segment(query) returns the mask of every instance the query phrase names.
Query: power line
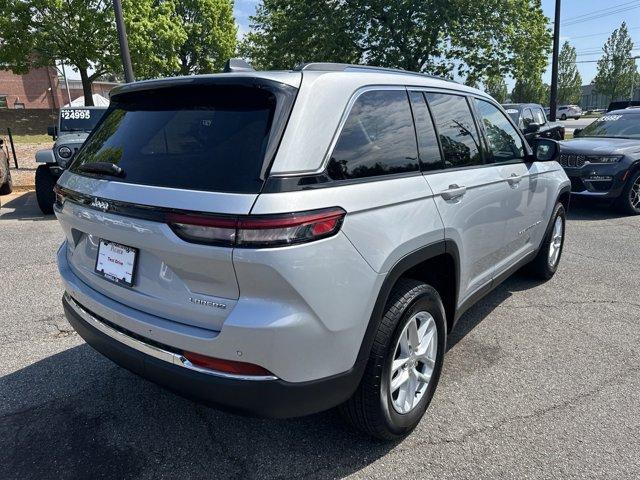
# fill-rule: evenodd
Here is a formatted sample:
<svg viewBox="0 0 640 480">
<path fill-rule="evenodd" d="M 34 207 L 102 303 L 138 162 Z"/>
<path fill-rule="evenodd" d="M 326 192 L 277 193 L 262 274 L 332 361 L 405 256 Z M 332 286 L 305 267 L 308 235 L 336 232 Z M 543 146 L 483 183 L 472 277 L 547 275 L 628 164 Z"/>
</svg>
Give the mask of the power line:
<svg viewBox="0 0 640 480">
<path fill-rule="evenodd" d="M 571 40 L 585 38 L 593 37 L 602 35 L 606 35 L 610 36 L 612 34 L 612 30 L 608 32 L 603 32 L 584 35 L 576 36 L 568 36 L 567 38 Z M 636 27 L 632 28 L 628 28 L 628 31 L 631 31 L 640 30 L 640 27 Z"/>
<path fill-rule="evenodd" d="M 585 17 L 597 14 L 600 14 L 609 10 L 636 4 L 639 3 L 635 0 L 615 5 L 611 5 L 605 8 L 599 9 L 593 11 L 570 17 L 564 19 L 563 24 L 569 22 L 573 21 L 578 20 Z"/>
<path fill-rule="evenodd" d="M 617 14 L 627 12 L 634 9 L 640 8 L 640 2 L 632 2 L 636 4 L 634 5 L 622 4 L 626 6 L 622 6 L 613 7 L 606 9 L 594 11 L 584 15 L 583 17 L 577 18 L 573 20 L 564 22 L 562 25 L 564 27 L 571 26 L 590 21 Z"/>
</svg>

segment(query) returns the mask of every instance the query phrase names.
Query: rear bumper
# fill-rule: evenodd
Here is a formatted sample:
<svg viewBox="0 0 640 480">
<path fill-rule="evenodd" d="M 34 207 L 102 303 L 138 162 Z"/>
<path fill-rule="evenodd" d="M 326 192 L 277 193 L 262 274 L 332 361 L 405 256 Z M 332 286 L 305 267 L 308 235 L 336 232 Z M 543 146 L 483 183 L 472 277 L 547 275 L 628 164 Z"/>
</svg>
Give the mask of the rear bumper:
<svg viewBox="0 0 640 480">
<path fill-rule="evenodd" d="M 66 316 L 73 327 L 86 342 L 99 352 L 119 365 L 178 394 L 205 404 L 241 413 L 274 418 L 285 418 L 306 415 L 329 409 L 347 400 L 356 389 L 361 373 L 356 368 L 338 375 L 308 382 L 292 383 L 273 377 L 261 377 L 252 379 L 234 378 L 225 374 L 207 373 L 181 365 L 173 360 L 178 355 L 163 348 L 154 342 L 145 343 L 143 337 L 130 335 L 125 331 L 117 331 L 75 301 L 69 294 L 64 294 L 63 303 Z"/>
</svg>

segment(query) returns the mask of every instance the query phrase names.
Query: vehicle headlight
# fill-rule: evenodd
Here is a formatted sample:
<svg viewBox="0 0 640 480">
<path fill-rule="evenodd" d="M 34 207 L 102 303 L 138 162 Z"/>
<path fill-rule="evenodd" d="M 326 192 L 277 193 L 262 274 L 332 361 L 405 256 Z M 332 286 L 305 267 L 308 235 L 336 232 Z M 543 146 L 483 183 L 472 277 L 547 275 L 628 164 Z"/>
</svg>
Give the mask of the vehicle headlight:
<svg viewBox="0 0 640 480">
<path fill-rule="evenodd" d="M 591 155 L 586 157 L 586 163 L 597 164 L 607 164 L 616 163 L 620 162 L 623 156 L 619 155 L 611 155 L 595 156 Z"/>
<path fill-rule="evenodd" d="M 67 159 L 71 157 L 73 152 L 70 148 L 66 146 L 63 146 L 58 149 L 58 155 L 62 158 Z"/>
</svg>

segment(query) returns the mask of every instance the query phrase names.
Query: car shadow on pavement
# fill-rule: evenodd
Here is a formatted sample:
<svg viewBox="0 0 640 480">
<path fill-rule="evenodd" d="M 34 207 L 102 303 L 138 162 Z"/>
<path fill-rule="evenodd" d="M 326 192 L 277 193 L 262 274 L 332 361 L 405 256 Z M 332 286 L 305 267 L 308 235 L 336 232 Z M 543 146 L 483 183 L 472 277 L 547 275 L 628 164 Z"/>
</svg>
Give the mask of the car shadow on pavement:
<svg viewBox="0 0 640 480">
<path fill-rule="evenodd" d="M 288 420 L 273 420 L 243 417 L 202 406 L 177 396 L 116 366 L 83 343 L 0 378 L 0 475 L 1 479 L 174 478 L 338 478 L 357 471 L 386 454 L 395 444 L 375 441 L 350 430 L 334 411 Z"/>
<path fill-rule="evenodd" d="M 0 220 L 29 220 L 33 221 L 54 219 L 54 215 L 44 215 L 40 210 L 37 203 L 35 192 L 30 191 L 26 192 L 19 192 L 0 198 L 1 205 L 0 210 Z"/>
<path fill-rule="evenodd" d="M 544 282 L 530 277 L 522 272 L 516 272 L 463 314 L 447 337 L 447 350 L 451 349 L 458 343 L 486 318 L 507 299 L 512 296 L 513 292 L 532 289 Z"/>
</svg>

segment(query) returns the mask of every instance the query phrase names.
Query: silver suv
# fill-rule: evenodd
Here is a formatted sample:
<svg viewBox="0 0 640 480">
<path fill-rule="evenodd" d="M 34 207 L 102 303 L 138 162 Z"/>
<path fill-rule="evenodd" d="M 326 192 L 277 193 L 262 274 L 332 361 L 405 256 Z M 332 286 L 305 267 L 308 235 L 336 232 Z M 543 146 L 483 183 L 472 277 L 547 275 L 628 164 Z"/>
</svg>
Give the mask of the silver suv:
<svg viewBox="0 0 640 480">
<path fill-rule="evenodd" d="M 450 81 L 408 72 L 338 64 L 309 64 L 287 72 L 236 72 L 141 82 L 119 87 L 111 95 L 111 106 L 56 187 L 56 213 L 67 237 L 57 256 L 66 291 L 63 301 L 68 320 L 91 346 L 127 369 L 191 398 L 238 411 L 273 417 L 301 416 L 337 406 L 350 422 L 371 435 L 390 440 L 407 434 L 416 426 L 432 399 L 442 367 L 448 335 L 463 312 L 518 268 L 526 266 L 546 280 L 556 272 L 562 250 L 570 183 L 556 159 L 557 145 L 554 140 L 539 139 L 534 152 L 499 105 L 485 93 Z"/>
</svg>

